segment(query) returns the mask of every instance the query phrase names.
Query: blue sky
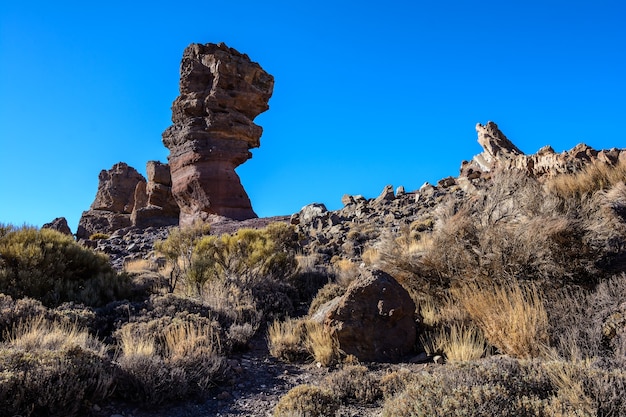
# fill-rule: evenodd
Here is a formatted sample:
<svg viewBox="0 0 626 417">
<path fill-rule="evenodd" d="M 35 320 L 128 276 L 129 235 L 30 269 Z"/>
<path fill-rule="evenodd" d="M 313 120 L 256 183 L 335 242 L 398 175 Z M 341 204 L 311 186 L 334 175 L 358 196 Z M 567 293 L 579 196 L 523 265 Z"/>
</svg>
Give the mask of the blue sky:
<svg viewBox="0 0 626 417">
<path fill-rule="evenodd" d="M 96 194 L 99 172 L 122 160 L 144 174 L 147 160 L 167 161 L 168 150 L 161 143 L 161 133 L 170 123 L 170 105 L 178 94 L 179 65 L 183 49 L 190 43 L 223 42 L 248 55 L 276 78 L 270 109 L 255 119 L 264 129 L 260 148 L 253 150 L 254 157 L 237 170 L 259 216 L 291 214 L 310 202 L 321 202 L 336 210 L 344 193 L 376 197 L 387 183 L 413 190 L 426 182 L 457 174 L 461 162 L 482 151 L 476 141 L 475 124 L 494 120 L 508 137 L 526 153 L 533 153 L 548 143 L 560 152 L 583 142 L 598 149 L 626 146 L 626 3 L 619 1 L 325 1 L 288 1 L 84 2 L 6 1 L 0 10 L 0 222 L 39 225 L 64 215 L 74 232 L 82 211 L 88 209 Z"/>
</svg>

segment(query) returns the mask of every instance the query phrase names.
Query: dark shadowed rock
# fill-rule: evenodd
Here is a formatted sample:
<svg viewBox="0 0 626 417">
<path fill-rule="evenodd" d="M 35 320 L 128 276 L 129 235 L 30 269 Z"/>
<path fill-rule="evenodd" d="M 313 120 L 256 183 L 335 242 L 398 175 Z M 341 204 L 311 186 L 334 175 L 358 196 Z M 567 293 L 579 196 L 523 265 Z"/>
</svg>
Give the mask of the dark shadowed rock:
<svg viewBox="0 0 626 417">
<path fill-rule="evenodd" d="M 60 218 L 55 218 L 52 222 L 44 224 L 41 228 L 46 228 L 56 230 L 64 234 L 68 235 L 72 235 L 71 229 L 69 227 L 65 218 L 66 217 L 58 217 Z"/>
<path fill-rule="evenodd" d="M 273 91 L 274 79 L 246 55 L 222 44 L 191 44 L 184 51 L 180 69 L 180 94 L 172 106 L 172 124 L 163 134 L 163 142 L 170 151 L 169 160 L 172 182 L 172 192 L 180 208 L 180 224 L 188 224 L 197 219 L 207 220 L 213 214 L 239 220 L 257 217 L 234 169 L 252 156 L 249 150 L 260 145 L 261 127 L 253 123 L 254 117 L 269 108 L 268 103 Z"/>
</svg>

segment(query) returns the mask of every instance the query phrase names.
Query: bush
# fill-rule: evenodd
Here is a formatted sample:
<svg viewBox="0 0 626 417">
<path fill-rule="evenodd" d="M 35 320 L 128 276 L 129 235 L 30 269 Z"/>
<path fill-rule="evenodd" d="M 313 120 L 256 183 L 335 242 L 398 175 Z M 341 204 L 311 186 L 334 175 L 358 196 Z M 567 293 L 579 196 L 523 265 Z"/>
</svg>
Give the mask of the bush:
<svg viewBox="0 0 626 417">
<path fill-rule="evenodd" d="M 453 365 L 432 368 L 430 373 L 424 372 L 418 377 L 405 379 L 406 388 L 385 402 L 382 415 L 386 417 L 437 416 L 442 415 L 489 417 L 497 415 L 522 416 L 534 416 L 544 415 L 545 400 L 554 394 L 548 377 L 536 362 L 520 362 L 510 358 L 501 357 L 477 362 L 473 364 Z"/>
<path fill-rule="evenodd" d="M 250 229 L 240 229 L 234 234 L 224 234 L 220 236 L 207 236 L 199 240 L 195 247 L 194 254 L 188 276 L 190 282 L 201 291 L 204 284 L 209 280 L 227 280 L 237 282 L 243 285 L 256 285 L 262 280 L 285 280 L 296 272 L 297 265 L 294 249 L 291 245 L 289 234 L 294 232 L 287 224 L 275 223 L 262 230 Z"/>
<path fill-rule="evenodd" d="M 468 283 L 458 291 L 458 299 L 471 318 L 482 331 L 489 343 L 503 353 L 521 358 L 539 357 L 548 345 L 548 320 L 542 297 L 536 286 L 514 283 L 488 286 Z"/>
<path fill-rule="evenodd" d="M 547 287 L 575 284 L 591 287 L 620 268 L 626 237 L 626 186 L 623 181 L 614 183 L 611 188 L 604 188 L 579 199 L 563 199 L 536 180 L 522 173 L 511 170 L 507 172 L 495 172 L 491 181 L 478 191 L 476 197 L 463 199 L 452 193 L 433 213 L 435 221 L 432 232 L 416 233 L 407 228 L 400 233 L 387 233 L 373 247 L 380 258 L 371 260 L 380 268 L 397 278 L 407 289 L 436 295 L 464 280 L 534 280 Z"/>
<path fill-rule="evenodd" d="M 225 375 L 225 362 L 221 354 L 221 342 L 214 323 L 199 318 L 194 321 L 164 318 L 146 323 L 126 324 L 116 334 L 120 344 L 120 352 L 115 361 L 120 370 L 117 380 L 118 389 L 116 392 L 119 397 L 145 404 L 156 405 L 169 401 L 178 400 L 205 395 L 216 383 L 223 380 Z"/>
<path fill-rule="evenodd" d="M 44 416 L 65 416 L 84 415 L 86 407 L 110 397 L 113 386 L 113 373 L 111 365 L 105 354 L 104 346 L 85 332 L 75 326 L 58 324 L 38 317 L 17 325 L 9 339 L 0 346 L 0 405 L 3 415 Z"/>
<path fill-rule="evenodd" d="M 198 240 L 210 232 L 210 225 L 201 222 L 197 222 L 188 227 L 172 228 L 166 240 L 155 242 L 154 248 L 163 255 L 169 263 L 171 267 L 168 283 L 169 291 L 173 292 L 180 281 L 184 280 L 186 273 L 190 270 L 195 246 Z"/>
<path fill-rule="evenodd" d="M 362 404 L 372 404 L 382 397 L 382 393 L 378 381 L 368 370 L 365 366 L 357 365 L 349 365 L 327 377 L 326 376 L 324 385 L 337 399 L 344 403 L 356 402 Z"/>
<path fill-rule="evenodd" d="M 340 407 L 330 392 L 321 388 L 312 385 L 304 384 L 295 387 L 280 399 L 274 410 L 273 417 L 326 417 L 333 416 Z"/>
<path fill-rule="evenodd" d="M 107 258 L 79 245 L 73 238 L 51 229 L 38 229 L 30 227 L 16 228 L 0 237 L 0 291 L 15 298 L 31 297 L 41 301 L 44 305 L 55 306 L 67 301 L 74 301 L 94 306 L 101 305 L 118 298 L 123 298 L 129 294 L 130 286 L 128 277 L 123 274 L 117 274 L 111 267 Z"/>
</svg>

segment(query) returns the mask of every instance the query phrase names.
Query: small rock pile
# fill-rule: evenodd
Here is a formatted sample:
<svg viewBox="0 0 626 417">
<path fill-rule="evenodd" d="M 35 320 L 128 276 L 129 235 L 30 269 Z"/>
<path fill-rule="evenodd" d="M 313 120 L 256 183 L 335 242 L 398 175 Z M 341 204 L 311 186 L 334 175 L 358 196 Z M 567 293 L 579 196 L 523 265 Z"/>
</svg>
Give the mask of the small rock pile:
<svg viewBox="0 0 626 417">
<path fill-rule="evenodd" d="M 84 239 L 79 241 L 84 245 L 92 248 L 109 256 L 113 268 L 119 271 L 123 270 L 125 263 L 132 260 L 143 259 L 157 263 L 161 262 L 154 253 L 154 243 L 159 240 L 163 240 L 167 238 L 169 233 L 169 227 L 150 227 L 143 229 L 135 227 L 128 227 L 115 231 L 110 237 L 94 240 Z"/>
</svg>

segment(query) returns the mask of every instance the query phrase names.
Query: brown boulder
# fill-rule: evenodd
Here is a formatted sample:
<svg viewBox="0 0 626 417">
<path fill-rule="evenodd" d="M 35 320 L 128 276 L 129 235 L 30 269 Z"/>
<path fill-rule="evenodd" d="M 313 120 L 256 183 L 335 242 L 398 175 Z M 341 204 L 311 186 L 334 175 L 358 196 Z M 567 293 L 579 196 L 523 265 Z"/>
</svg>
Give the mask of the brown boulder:
<svg viewBox="0 0 626 417">
<path fill-rule="evenodd" d="M 365 361 L 395 361 L 413 350 L 416 340 L 415 305 L 408 293 L 391 275 L 379 270 L 362 270 L 360 275 L 350 286 L 342 297 L 329 303 L 330 308 L 324 314 L 324 325 L 338 341 L 341 350 Z"/>
<path fill-rule="evenodd" d="M 170 150 L 169 161 L 172 183 L 172 192 L 180 209 L 180 224 L 187 224 L 196 219 L 206 220 L 213 214 L 239 220 L 257 217 L 234 169 L 252 156 L 249 149 L 260 146 L 261 127 L 253 123 L 254 117 L 269 108 L 268 103 L 273 91 L 274 79 L 246 55 L 222 44 L 192 44 L 185 49 L 181 63 L 180 94 L 172 106 L 172 124 L 163 134 L 163 143 Z"/>
</svg>

